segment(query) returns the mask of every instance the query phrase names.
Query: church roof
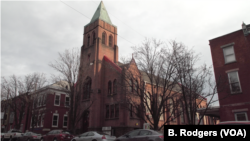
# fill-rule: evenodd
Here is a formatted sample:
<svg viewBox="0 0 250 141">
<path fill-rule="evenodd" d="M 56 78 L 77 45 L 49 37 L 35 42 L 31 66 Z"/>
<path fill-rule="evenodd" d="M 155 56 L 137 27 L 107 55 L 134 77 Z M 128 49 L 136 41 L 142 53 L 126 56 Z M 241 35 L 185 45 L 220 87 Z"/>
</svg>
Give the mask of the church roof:
<svg viewBox="0 0 250 141">
<path fill-rule="evenodd" d="M 96 11 L 95 12 L 95 13 L 92 18 L 89 24 L 92 23 L 98 19 L 100 19 L 112 25 L 113 25 L 111 21 L 107 11 L 102 1 L 101 1 Z"/>
<path fill-rule="evenodd" d="M 117 71 L 121 73 L 122 71 L 122 70 L 118 65 L 111 61 L 108 57 L 104 55 L 104 58 L 103 59 L 110 64 L 112 65 L 110 66 L 113 66 Z"/>
</svg>

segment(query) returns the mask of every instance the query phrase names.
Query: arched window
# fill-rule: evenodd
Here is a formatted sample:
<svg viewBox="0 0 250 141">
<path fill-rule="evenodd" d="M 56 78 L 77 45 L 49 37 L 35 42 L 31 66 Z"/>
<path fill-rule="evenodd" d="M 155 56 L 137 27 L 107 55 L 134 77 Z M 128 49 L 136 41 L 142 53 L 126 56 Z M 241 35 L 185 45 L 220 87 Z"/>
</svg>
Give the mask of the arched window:
<svg viewBox="0 0 250 141">
<path fill-rule="evenodd" d="M 94 45 L 95 39 L 95 32 L 93 32 L 92 37 L 92 42 Z"/>
<path fill-rule="evenodd" d="M 112 82 L 110 80 L 108 83 L 108 95 L 111 95 L 111 90 Z"/>
<path fill-rule="evenodd" d="M 138 81 L 136 80 L 135 82 L 134 89 L 138 94 L 138 89 L 139 85 L 138 87 Z"/>
<path fill-rule="evenodd" d="M 133 92 L 133 82 L 131 78 L 129 81 L 129 91 L 132 92 Z"/>
<path fill-rule="evenodd" d="M 88 34 L 87 45 L 88 46 L 90 46 L 90 36 Z"/>
<path fill-rule="evenodd" d="M 89 99 L 90 98 L 91 88 L 91 84 L 92 82 L 90 77 L 87 77 L 85 81 L 85 83 L 83 89 L 84 93 L 83 94 L 83 99 Z"/>
<path fill-rule="evenodd" d="M 104 31 L 102 34 L 102 44 L 105 44 L 106 37 L 106 33 Z"/>
<path fill-rule="evenodd" d="M 109 46 L 112 47 L 113 43 L 113 38 L 111 34 L 109 37 Z"/>
<path fill-rule="evenodd" d="M 117 85 L 116 78 L 113 82 L 113 94 L 117 94 Z"/>
</svg>

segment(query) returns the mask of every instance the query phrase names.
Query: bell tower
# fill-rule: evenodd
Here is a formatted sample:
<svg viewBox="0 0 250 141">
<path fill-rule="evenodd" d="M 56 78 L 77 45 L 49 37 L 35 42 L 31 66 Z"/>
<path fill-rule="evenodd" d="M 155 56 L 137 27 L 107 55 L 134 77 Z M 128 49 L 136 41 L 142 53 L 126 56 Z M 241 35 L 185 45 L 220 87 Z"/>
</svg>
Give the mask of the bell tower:
<svg viewBox="0 0 250 141">
<path fill-rule="evenodd" d="M 117 34 L 117 26 L 113 25 L 110 19 L 107 11 L 102 1 L 100 3 L 93 16 L 91 20 L 88 24 L 84 26 L 83 43 L 81 50 L 80 67 L 78 75 L 78 79 L 80 83 L 86 81 L 90 82 L 88 86 L 89 90 L 85 94 L 83 91 L 82 106 L 82 110 L 84 110 L 85 104 L 92 100 L 90 99 L 95 99 L 94 104 L 90 107 L 89 112 L 89 128 L 93 129 L 101 127 L 102 123 L 100 118 L 102 114 L 103 110 L 99 110 L 103 107 L 103 99 L 105 92 L 106 85 L 104 77 L 107 74 L 104 74 L 105 68 L 103 65 L 104 60 L 104 56 L 114 63 L 118 63 L 118 57 Z M 81 86 L 80 85 L 79 89 L 83 89 L 87 87 Z M 88 96 L 83 96 L 86 95 Z"/>
<path fill-rule="evenodd" d="M 83 39 L 82 54 L 83 60 L 86 60 L 89 64 L 97 62 L 95 61 L 100 61 L 103 59 L 104 55 L 108 57 L 109 59 L 115 63 L 119 62 L 118 61 L 118 56 L 117 35 L 117 26 L 113 25 L 110 19 L 107 11 L 102 1 L 101 1 L 91 20 L 88 24 L 84 26 L 84 34 Z"/>
</svg>

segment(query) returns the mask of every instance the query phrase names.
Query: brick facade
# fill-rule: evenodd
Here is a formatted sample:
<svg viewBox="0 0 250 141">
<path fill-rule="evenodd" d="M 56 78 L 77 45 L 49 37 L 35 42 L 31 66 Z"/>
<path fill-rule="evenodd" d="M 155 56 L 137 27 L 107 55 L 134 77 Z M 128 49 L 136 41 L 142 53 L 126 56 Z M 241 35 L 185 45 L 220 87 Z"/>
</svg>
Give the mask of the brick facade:
<svg viewBox="0 0 250 141">
<path fill-rule="evenodd" d="M 20 131 L 23 132 L 30 131 L 41 134 L 45 134 L 50 131 L 56 129 L 62 129 L 67 130 L 67 125 L 63 127 L 64 117 L 68 115 L 69 108 L 65 102 L 66 101 L 66 97 L 68 97 L 68 90 L 55 84 L 54 84 L 47 86 L 40 89 L 35 92 L 30 93 L 29 96 L 31 97 L 32 101 L 31 105 L 26 105 L 21 124 Z M 13 101 L 13 99 L 9 99 L 1 102 L 1 106 L 4 107 L 3 111 L 5 112 L 6 116 L 7 116 L 5 120 L 2 120 L 2 124 L 0 125 L 4 125 L 3 131 L 6 132 L 11 129 L 15 129 L 15 120 L 11 121 L 10 118 L 12 112 L 13 112 L 11 108 L 8 106 L 7 102 L 12 101 L 17 103 L 22 101 L 18 98 L 22 96 L 23 95 L 20 95 L 14 98 L 18 100 Z M 53 121 L 52 122 L 53 115 L 54 114 L 58 115 L 58 125 L 53 127 L 52 125 Z M 55 103 L 55 96 L 58 95 L 59 97 L 59 103 L 57 106 Z M 17 117 L 19 117 L 20 112 L 17 112 Z M 31 123 L 34 122 L 34 124 Z"/>
<path fill-rule="evenodd" d="M 226 81 L 225 85 L 225 89 L 223 92 L 219 92 L 218 94 L 220 106 L 220 121 L 235 121 L 235 113 L 246 112 L 249 121 L 250 115 L 250 90 L 249 86 L 250 72 L 250 34 L 244 34 L 244 31 L 241 29 L 231 33 L 209 40 L 214 69 L 215 77 L 217 79 L 221 78 Z M 239 80 L 241 91 L 232 94 L 230 87 L 229 74 L 227 74 L 231 72 L 237 72 Z M 230 47 L 233 46 L 234 53 L 235 57 L 235 61 L 230 62 L 226 63 L 223 50 L 227 47 Z M 249 31 L 250 33 L 250 28 Z"/>
</svg>

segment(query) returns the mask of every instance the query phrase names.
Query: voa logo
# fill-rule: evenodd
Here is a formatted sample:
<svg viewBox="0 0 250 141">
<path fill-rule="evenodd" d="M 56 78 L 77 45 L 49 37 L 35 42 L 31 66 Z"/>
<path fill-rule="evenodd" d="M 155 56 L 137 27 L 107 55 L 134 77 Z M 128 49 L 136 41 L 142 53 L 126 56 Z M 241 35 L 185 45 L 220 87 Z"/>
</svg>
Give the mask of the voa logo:
<svg viewBox="0 0 250 141">
<path fill-rule="evenodd" d="M 236 129 L 222 129 L 221 132 L 222 133 L 226 136 L 230 136 L 228 135 L 233 136 L 244 136 L 242 129 L 234 130 Z"/>
</svg>

